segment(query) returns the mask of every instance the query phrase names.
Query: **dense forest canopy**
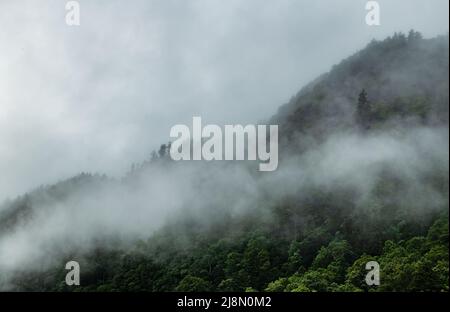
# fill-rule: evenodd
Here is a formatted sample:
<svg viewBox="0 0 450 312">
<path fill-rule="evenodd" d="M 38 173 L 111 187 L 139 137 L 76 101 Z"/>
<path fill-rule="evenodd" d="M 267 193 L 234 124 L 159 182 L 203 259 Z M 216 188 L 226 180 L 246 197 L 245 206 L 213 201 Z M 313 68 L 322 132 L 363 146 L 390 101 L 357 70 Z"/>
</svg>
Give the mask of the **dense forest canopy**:
<svg viewBox="0 0 450 312">
<path fill-rule="evenodd" d="M 3 204 L 0 209 L 0 287 L 9 290 L 90 291 L 448 291 L 448 184 L 449 170 L 448 137 L 448 74 L 449 64 L 448 35 L 426 40 L 418 32 L 412 31 L 406 35 L 399 33 L 382 41 L 373 41 L 365 48 L 342 62 L 301 90 L 270 119 L 270 124 L 280 124 L 280 168 L 274 173 L 258 173 L 254 164 L 247 162 L 196 163 L 171 161 L 166 143 L 146 161 L 133 165 L 129 173 L 119 180 L 100 175 L 85 173 L 51 186 L 44 186 Z M 65 262 L 76 259 L 81 265 L 81 286 L 70 287 L 65 284 Z M 379 261 L 381 269 L 381 286 L 368 286 L 364 281 L 367 261 Z"/>
</svg>

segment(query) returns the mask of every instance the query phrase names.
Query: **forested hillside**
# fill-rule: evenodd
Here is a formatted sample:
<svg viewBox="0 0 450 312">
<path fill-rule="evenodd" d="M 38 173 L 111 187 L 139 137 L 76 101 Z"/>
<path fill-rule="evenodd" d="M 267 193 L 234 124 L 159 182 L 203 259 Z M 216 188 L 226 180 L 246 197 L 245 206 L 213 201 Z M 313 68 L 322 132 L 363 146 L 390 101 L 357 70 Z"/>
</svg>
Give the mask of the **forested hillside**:
<svg viewBox="0 0 450 312">
<path fill-rule="evenodd" d="M 448 36 L 424 40 L 418 32 L 397 34 L 382 41 L 374 41 L 362 50 L 342 62 L 301 90 L 270 119 L 270 124 L 280 125 L 280 168 L 272 173 L 258 173 L 252 164 L 231 162 L 205 163 L 172 162 L 165 145 L 121 179 L 112 179 L 102 175 L 83 174 L 51 186 L 45 186 L 3 204 L 0 210 L 0 288 L 11 290 L 52 291 L 448 291 L 449 262 L 448 227 L 448 201 L 449 155 L 448 148 L 449 84 L 448 77 L 449 63 Z M 71 260 L 79 261 L 81 266 L 81 286 L 70 287 L 65 284 L 65 263 Z M 379 261 L 381 270 L 381 286 L 367 286 L 364 280 L 368 261 Z"/>
</svg>

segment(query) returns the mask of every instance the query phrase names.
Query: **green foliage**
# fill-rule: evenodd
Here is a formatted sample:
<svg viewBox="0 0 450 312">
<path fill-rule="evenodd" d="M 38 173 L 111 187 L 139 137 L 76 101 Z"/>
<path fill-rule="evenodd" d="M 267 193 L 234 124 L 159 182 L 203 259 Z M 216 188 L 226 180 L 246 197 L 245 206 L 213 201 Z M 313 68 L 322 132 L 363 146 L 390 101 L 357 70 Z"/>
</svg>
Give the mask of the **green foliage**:
<svg viewBox="0 0 450 312">
<path fill-rule="evenodd" d="M 206 292 L 211 290 L 211 284 L 207 281 L 201 278 L 189 275 L 184 278 L 183 278 L 175 289 L 176 291 L 189 292 Z"/>
<path fill-rule="evenodd" d="M 188 291 L 192 292 L 211 291 L 321 292 L 338 291 L 352 292 L 358 291 L 448 291 L 449 258 L 448 239 L 448 213 L 444 213 L 428 226 L 428 232 L 421 235 L 421 228 L 403 222 L 384 243 L 379 253 L 369 254 L 360 248 L 359 238 L 352 229 L 343 227 L 336 233 L 330 225 L 336 222 L 328 222 L 303 233 L 294 239 L 277 235 L 271 230 L 251 229 L 246 233 L 216 241 L 206 233 L 198 238 L 197 242 L 186 250 L 171 246 L 167 236 L 158 236 L 146 242 L 138 242 L 135 250 L 126 252 L 97 249 L 82 260 L 82 286 L 75 288 L 66 286 L 64 282 L 65 270 L 50 270 L 43 273 L 25 274 L 17 276 L 15 283 L 17 290 L 86 291 Z M 369 286 L 364 282 L 367 271 L 365 266 L 370 260 L 379 262 L 381 273 L 381 286 Z M 378 237 L 377 232 L 372 232 L 373 236 Z"/>
<path fill-rule="evenodd" d="M 448 215 L 448 203 L 442 203 L 441 212 L 430 209 L 425 218 L 418 220 L 407 216 L 412 213 L 403 197 L 413 191 L 402 181 L 391 174 L 387 167 L 366 197 L 358 199 L 354 191 L 339 185 L 330 190 L 312 185 L 302 192 L 306 195 L 286 199 L 270 208 L 268 219 L 255 214 L 225 221 L 204 231 L 196 231 L 196 224 L 188 220 L 163 229 L 146 241 L 137 242 L 133 249 L 122 250 L 113 248 L 95 249 L 82 256 L 82 286 L 74 288 L 64 284 L 65 271 L 63 263 L 52 269 L 35 272 L 18 272 L 11 282 L 15 290 L 44 291 L 245 291 L 293 292 L 353 291 L 448 291 L 449 258 Z M 353 118 L 348 118 L 349 112 L 356 111 L 356 121 L 366 130 L 385 127 L 389 123 L 395 124 L 403 120 L 443 122 L 448 128 L 448 39 L 423 40 L 418 32 L 411 31 L 408 36 L 397 34 L 381 42 L 374 41 L 366 48 L 340 64 L 302 91 L 275 117 L 280 123 L 281 137 L 289 142 L 289 148 L 298 141 L 307 142 L 324 139 L 327 131 L 336 133 L 338 127 L 356 127 Z M 74 178 L 31 193 L 6 204 L 0 211 L 0 235 L 35 213 L 33 203 L 41 203 L 45 197 L 60 201 L 70 195 L 111 182 L 103 176 L 83 174 Z M 169 143 L 153 153 L 149 160 L 138 166 L 134 165 L 123 183 L 129 182 L 148 165 L 170 166 Z M 448 196 L 448 169 L 437 168 L 427 184 L 434 192 Z M 366 265 L 370 261 L 379 261 L 381 272 L 381 286 L 369 286 L 365 283 Z M 288 140 L 289 136 L 307 133 L 306 140 Z M 311 147 L 306 144 L 293 152 L 304 151 Z"/>
</svg>

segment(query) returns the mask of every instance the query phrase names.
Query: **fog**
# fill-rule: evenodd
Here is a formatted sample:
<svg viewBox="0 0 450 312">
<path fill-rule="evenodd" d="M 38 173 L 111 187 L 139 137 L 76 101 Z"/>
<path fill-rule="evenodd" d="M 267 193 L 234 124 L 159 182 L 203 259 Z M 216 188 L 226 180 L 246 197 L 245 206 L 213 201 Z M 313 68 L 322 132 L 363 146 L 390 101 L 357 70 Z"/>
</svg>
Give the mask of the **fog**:
<svg viewBox="0 0 450 312">
<path fill-rule="evenodd" d="M 306 1 L 292 0 L 270 1 L 221 1 L 217 0 L 179 1 L 81 1 L 81 26 L 71 28 L 65 24 L 65 1 L 50 0 L 36 1 L 15 0 L 0 2 L 0 200 L 14 197 L 42 184 L 50 184 L 84 171 L 99 172 L 118 177 L 122 176 L 132 163 L 148 158 L 150 151 L 168 140 L 170 127 L 179 123 L 189 123 L 193 115 L 200 115 L 206 123 L 248 123 L 268 118 L 304 85 L 342 59 L 366 45 L 373 38 L 381 39 L 397 31 L 419 30 L 427 37 L 448 33 L 448 0 L 381 1 L 381 26 L 369 27 L 365 24 L 365 1 Z M 59 227 L 50 227 L 39 235 L 57 235 Z M 21 254 L 20 247 L 13 252 Z"/>
<path fill-rule="evenodd" d="M 437 43 L 416 51 L 421 57 L 436 56 L 417 66 L 394 59 L 388 69 L 382 68 L 378 82 L 370 85 L 372 77 L 362 68 L 359 76 L 347 74 L 345 65 L 335 77 L 329 76 L 318 86 L 328 90 L 321 104 L 328 113 L 318 117 L 313 113 L 296 114 L 300 104 L 307 104 L 321 94 L 320 88 L 297 104 L 296 99 L 313 89 L 307 87 L 271 120 L 283 122 L 278 169 L 273 172 L 258 172 L 259 161 L 174 162 L 164 158 L 148 163 L 151 151 L 168 141 L 171 127 L 177 124 L 191 125 L 193 116 L 200 116 L 205 124 L 247 124 L 269 119 L 303 87 L 344 59 L 366 46 L 373 38 L 383 39 L 397 31 L 420 30 L 426 38 L 448 33 L 448 1 L 381 1 L 381 26 L 370 27 L 365 24 L 365 1 L 306 1 L 292 0 L 270 1 L 221 1 L 217 0 L 175 1 L 93 1 L 81 0 L 81 25 L 70 27 L 65 24 L 64 1 L 46 0 L 38 3 L 34 1 L 0 2 L 0 289 L 7 289 L 10 276 L 22 271 L 48 269 L 69 255 L 86 253 L 97 247 L 132 248 L 138 239 L 146 240 L 166 225 L 181 219 L 192 219 L 197 230 L 212 228 L 219 222 L 248 215 L 255 219 L 272 219 L 273 208 L 290 201 L 302 203 L 317 191 L 348 195 L 348 213 L 363 212 L 380 216 L 377 194 L 382 176 L 388 174 L 396 184 L 381 199 L 402 210 L 405 219 L 425 220 L 430 213 L 448 207 L 448 195 L 440 187 L 448 182 L 449 162 L 448 107 L 447 118 L 442 114 L 448 101 L 448 87 L 442 86 L 446 69 L 436 68 L 448 58 Z M 390 100 L 396 96 L 421 96 L 411 91 L 436 92 L 430 99 L 428 120 L 412 117 L 396 117 L 369 131 L 364 131 L 355 121 L 355 95 L 368 85 L 369 96 Z M 5 225 L 2 213 L 8 210 L 8 204 L 1 205 L 3 199 L 13 199 L 43 185 L 51 185 L 82 172 L 105 173 L 107 177 L 80 178 L 80 184 L 64 182 L 54 188 L 44 187 L 17 201 L 29 199 L 32 204 Z M 297 216 L 305 226 L 309 217 L 300 210 Z M 144 162 L 144 166 L 130 172 L 131 164 Z M 305 134 L 301 117 L 311 123 Z M 288 122 L 285 115 L 298 118 Z"/>
<path fill-rule="evenodd" d="M 63 256 L 69 254 L 82 254 L 97 246 L 108 247 L 108 241 L 115 241 L 115 248 L 129 248 L 129 242 L 147 238 L 167 222 L 181 216 L 194 219 L 198 228 L 214 226 L 214 222 L 253 213 L 255 217 L 270 217 L 270 208 L 290 198 L 302 199 L 313 186 L 326 191 L 348 189 L 353 191 L 355 209 L 374 209 L 368 204 L 382 172 L 387 170 L 407 187 L 384 198 L 400 207 L 410 219 L 420 219 L 430 213 L 448 205 L 448 198 L 431 186 L 428 180 L 438 167 L 444 176 L 449 172 L 448 128 L 430 128 L 415 126 L 399 131 L 394 129 L 366 134 L 348 134 L 342 133 L 333 135 L 304 154 L 285 156 L 277 172 L 255 174 L 255 163 L 233 162 L 180 162 L 170 165 L 156 164 L 123 181 L 111 181 L 95 188 L 88 184 L 72 194 L 64 201 L 35 200 L 32 217 L 22 219 L 11 231 L 0 237 L 0 268 L 4 284 L 10 273 L 23 270 L 45 269 L 60 262 Z"/>
</svg>

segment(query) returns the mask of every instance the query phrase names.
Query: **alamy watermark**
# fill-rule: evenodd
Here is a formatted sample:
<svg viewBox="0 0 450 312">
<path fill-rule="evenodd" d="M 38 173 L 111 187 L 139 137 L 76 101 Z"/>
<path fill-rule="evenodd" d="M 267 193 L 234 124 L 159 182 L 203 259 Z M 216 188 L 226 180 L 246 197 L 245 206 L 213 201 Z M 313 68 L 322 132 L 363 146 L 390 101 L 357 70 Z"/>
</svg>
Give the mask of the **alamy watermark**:
<svg viewBox="0 0 450 312">
<path fill-rule="evenodd" d="M 368 26 L 380 26 L 380 6 L 378 2 L 379 1 L 368 1 L 366 4 L 365 9 L 368 11 L 365 18 L 365 21 Z"/>
<path fill-rule="evenodd" d="M 65 268 L 70 271 L 66 274 L 65 281 L 67 286 L 79 286 L 80 284 L 80 266 L 78 262 L 76 261 L 69 261 L 68 263 L 67 261 Z"/>
<path fill-rule="evenodd" d="M 224 132 L 220 126 L 210 124 L 203 127 L 201 117 L 193 117 L 192 132 L 188 126 L 180 124 L 173 126 L 170 132 L 170 137 L 177 139 L 171 144 L 170 151 L 170 155 L 172 159 L 176 161 L 183 160 L 204 160 L 208 161 L 215 160 L 260 160 L 259 171 L 273 171 L 277 169 L 278 165 L 278 125 L 272 125 L 268 126 L 264 125 L 224 125 Z"/>
<path fill-rule="evenodd" d="M 66 13 L 65 20 L 68 26 L 80 26 L 80 3 L 77 1 L 68 1 L 65 6 Z M 365 8 L 367 12 L 365 17 L 365 21 L 368 26 L 380 26 L 380 5 L 378 1 L 367 1 Z"/>
<path fill-rule="evenodd" d="M 78 1 L 68 1 L 65 6 L 66 11 L 65 20 L 67 25 L 70 26 L 79 26 L 80 24 L 80 5 Z"/>
<path fill-rule="evenodd" d="M 378 262 L 376 261 L 369 261 L 368 263 L 367 261 L 365 268 L 369 271 L 365 277 L 365 281 L 368 286 L 379 286 L 380 284 L 380 266 Z"/>
</svg>

